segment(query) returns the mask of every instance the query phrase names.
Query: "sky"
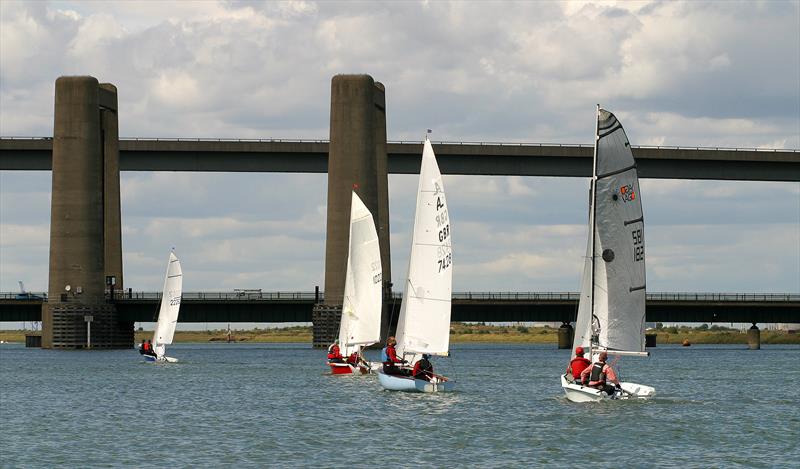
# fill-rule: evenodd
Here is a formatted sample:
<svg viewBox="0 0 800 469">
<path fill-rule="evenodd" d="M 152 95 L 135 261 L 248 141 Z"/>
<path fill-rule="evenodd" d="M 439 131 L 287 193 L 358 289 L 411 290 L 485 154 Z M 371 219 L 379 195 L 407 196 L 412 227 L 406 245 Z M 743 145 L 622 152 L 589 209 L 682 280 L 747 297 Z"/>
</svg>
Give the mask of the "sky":
<svg viewBox="0 0 800 469">
<path fill-rule="evenodd" d="M 419 140 L 432 128 L 432 141 L 475 141 L 591 144 L 597 103 L 617 114 L 633 145 L 699 146 L 780 149 L 800 149 L 800 1 L 594 2 L 310 2 L 183 1 L 179 2 L 0 2 L 0 136 L 52 136 L 54 81 L 61 75 L 89 75 L 118 86 L 121 137 L 328 139 L 331 79 L 335 74 L 368 73 L 386 86 L 388 140 Z M 170 248 L 175 247 L 184 269 L 184 291 L 231 291 L 239 287 L 273 291 L 311 291 L 324 280 L 326 177 L 320 174 L 123 172 L 121 176 L 124 282 L 135 291 L 160 290 Z M 652 292 L 800 292 L 800 183 L 643 179 L 641 183 L 647 253 L 647 289 Z M 445 176 L 454 247 L 454 291 L 578 291 L 587 235 L 587 178 Z M 0 291 L 16 291 L 21 280 L 30 292 L 47 289 L 50 197 L 50 172 L 0 172 Z M 392 279 L 399 286 L 406 274 L 417 175 L 389 175 Z"/>
</svg>

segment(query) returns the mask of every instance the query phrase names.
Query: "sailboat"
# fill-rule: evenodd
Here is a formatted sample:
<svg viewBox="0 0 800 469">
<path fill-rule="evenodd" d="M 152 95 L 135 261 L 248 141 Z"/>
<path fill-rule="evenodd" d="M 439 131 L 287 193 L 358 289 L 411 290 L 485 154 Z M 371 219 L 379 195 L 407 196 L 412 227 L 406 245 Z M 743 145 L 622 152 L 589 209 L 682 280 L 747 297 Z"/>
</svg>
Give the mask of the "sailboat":
<svg viewBox="0 0 800 469">
<path fill-rule="evenodd" d="M 426 138 L 423 151 L 418 189 L 412 244 L 408 270 L 396 334 L 397 343 L 396 350 L 398 355 L 412 365 L 424 355 L 448 356 L 452 290 L 452 257 L 450 220 L 441 175 L 430 141 Z M 378 373 L 380 385 L 389 390 L 423 392 L 434 392 L 451 391 L 455 383 L 444 376 L 433 375 L 430 380 L 416 379 L 411 376 L 385 374 L 381 369 Z"/>
<path fill-rule="evenodd" d="M 368 374 L 371 366 L 363 359 L 361 348 L 380 341 L 381 310 L 382 306 L 382 267 L 378 237 L 373 217 L 369 210 L 354 191 L 352 191 L 349 245 L 343 304 L 338 339 L 342 355 L 346 358 L 355 355 L 356 360 L 342 363 L 328 362 L 333 374 Z"/>
<path fill-rule="evenodd" d="M 645 349 L 645 282 L 644 225 L 637 170 L 628 139 L 619 121 L 611 112 L 601 109 L 598 104 L 597 111 L 593 171 L 590 192 L 589 235 L 583 273 L 573 349 L 580 346 L 589 351 L 594 363 L 603 350 L 610 356 L 647 356 Z M 622 381 L 618 390 L 611 396 L 601 390 L 574 382 L 571 375 L 561 375 L 561 383 L 567 398 L 574 402 L 597 401 L 610 398 L 649 398 L 656 394 L 653 387 Z"/>
<path fill-rule="evenodd" d="M 166 346 L 172 343 L 178 317 L 182 294 L 182 272 L 180 263 L 173 250 L 169 256 L 157 324 L 152 341 L 153 349 L 156 355 L 143 355 L 146 361 L 176 363 L 178 359 L 166 356 Z"/>
</svg>

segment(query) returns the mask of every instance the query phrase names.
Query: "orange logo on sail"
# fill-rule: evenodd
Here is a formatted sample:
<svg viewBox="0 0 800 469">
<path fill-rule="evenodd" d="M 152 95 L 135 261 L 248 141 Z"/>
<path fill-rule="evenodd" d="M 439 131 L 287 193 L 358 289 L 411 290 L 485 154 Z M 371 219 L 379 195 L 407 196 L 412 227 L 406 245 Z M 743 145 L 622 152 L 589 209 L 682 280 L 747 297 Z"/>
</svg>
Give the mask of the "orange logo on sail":
<svg viewBox="0 0 800 469">
<path fill-rule="evenodd" d="M 628 184 L 620 188 L 620 193 L 624 202 L 632 201 L 636 199 L 636 195 L 632 184 Z"/>
</svg>

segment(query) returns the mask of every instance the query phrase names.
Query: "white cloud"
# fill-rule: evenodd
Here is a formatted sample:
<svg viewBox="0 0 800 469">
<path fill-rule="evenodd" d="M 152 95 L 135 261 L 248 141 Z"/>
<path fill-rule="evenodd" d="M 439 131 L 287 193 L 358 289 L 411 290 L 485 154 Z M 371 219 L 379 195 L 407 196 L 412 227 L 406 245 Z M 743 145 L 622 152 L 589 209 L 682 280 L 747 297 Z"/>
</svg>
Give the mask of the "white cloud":
<svg viewBox="0 0 800 469">
<path fill-rule="evenodd" d="M 475 2 L 242 2 L 238 1 L 168 2 L 20 2 L 0 1 L 0 135 L 52 135 L 54 81 L 59 75 L 90 74 L 119 87 L 121 135 L 143 137 L 328 138 L 330 77 L 339 73 L 368 73 L 387 87 L 388 138 L 419 140 L 425 128 L 433 128 L 435 140 L 588 143 L 592 139 L 594 103 L 599 102 L 619 115 L 633 144 L 773 148 L 800 148 L 800 35 L 797 2 L 720 3 L 698 2 L 599 1 L 487 3 Z M 174 244 L 187 262 L 187 288 L 311 289 L 322 281 L 326 208 L 325 175 L 278 175 L 187 173 L 123 173 L 122 184 L 126 284 L 141 289 L 158 289 L 166 251 Z M 768 288 L 797 290 L 797 228 L 800 223 L 800 184 L 646 180 L 641 182 L 648 229 L 648 285 L 656 289 L 750 290 Z M 454 229 L 456 289 L 576 290 L 585 243 L 586 185 L 585 179 L 445 176 Z M 5 172 L 0 179 L 0 287 L 13 290 L 17 276 L 40 290 L 46 286 L 50 178 Z M 416 175 L 390 177 L 394 285 L 406 270 Z"/>
</svg>

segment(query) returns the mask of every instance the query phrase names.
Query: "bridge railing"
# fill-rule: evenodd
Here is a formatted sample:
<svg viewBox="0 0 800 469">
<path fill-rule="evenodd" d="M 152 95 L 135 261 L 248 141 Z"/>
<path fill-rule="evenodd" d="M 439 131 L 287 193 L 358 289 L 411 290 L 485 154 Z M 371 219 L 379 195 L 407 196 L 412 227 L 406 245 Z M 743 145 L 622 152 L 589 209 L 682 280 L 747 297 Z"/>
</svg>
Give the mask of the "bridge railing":
<svg viewBox="0 0 800 469">
<path fill-rule="evenodd" d="M 180 137 L 121 137 L 119 141 L 171 142 L 231 142 L 254 143 L 302 143 L 329 144 L 329 139 L 266 138 L 202 138 Z M 779 152 L 800 153 L 800 149 L 780 148 L 731 147 L 692 146 L 646 145 L 631 145 L 632 148 L 667 150 L 732 151 Z M 518 146 L 592 148 L 592 144 L 549 143 L 533 142 L 504 142 L 482 141 L 431 141 L 435 144 L 441 145 L 488 146 Z M 52 137 L 18 136 L 2 136 L 1 139 L 14 140 L 52 140 Z M 422 141 L 412 140 L 388 140 L 386 144 L 422 144 Z"/>
<path fill-rule="evenodd" d="M 672 292 L 650 292 L 645 295 L 648 301 L 693 301 L 716 302 L 741 302 L 745 301 L 762 302 L 800 302 L 800 293 L 750 293 Z M 267 292 L 246 290 L 229 292 L 183 292 L 182 300 L 217 301 L 255 300 L 268 301 L 307 301 L 324 301 L 324 292 Z M 523 301 L 534 301 L 538 300 L 549 301 L 577 301 L 581 295 L 577 292 L 453 292 L 452 300 Z M 115 300 L 159 300 L 162 292 L 136 292 L 123 290 L 115 292 Z M 41 292 L 0 292 L 0 300 L 40 300 L 47 301 L 47 293 Z M 402 292 L 393 292 L 392 297 L 397 300 L 402 300 Z"/>
</svg>

